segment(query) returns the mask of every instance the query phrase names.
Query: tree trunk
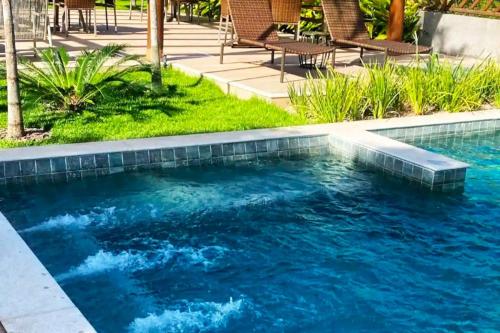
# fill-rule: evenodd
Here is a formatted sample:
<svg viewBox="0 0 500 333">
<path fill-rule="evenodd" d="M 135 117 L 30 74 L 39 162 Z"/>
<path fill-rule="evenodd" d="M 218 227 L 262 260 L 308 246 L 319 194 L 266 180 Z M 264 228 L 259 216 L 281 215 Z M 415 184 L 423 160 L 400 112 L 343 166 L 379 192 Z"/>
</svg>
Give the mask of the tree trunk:
<svg viewBox="0 0 500 333">
<path fill-rule="evenodd" d="M 22 113 L 20 101 L 19 84 L 17 68 L 17 61 L 15 43 L 15 38 L 12 11 L 12 0 L 2 0 L 4 25 L 6 64 L 8 113 L 7 136 L 9 138 L 19 138 L 24 135 L 24 131 Z"/>
<path fill-rule="evenodd" d="M 152 65 L 152 80 L 153 90 L 157 90 L 161 88 L 162 84 L 161 67 L 160 55 L 159 42 L 159 38 L 158 19 L 159 19 L 157 3 L 162 1 L 158 0 L 151 0 L 148 7 L 149 11 L 150 25 L 150 42 L 151 48 L 150 52 Z M 159 7 L 162 8 L 162 6 Z"/>
<path fill-rule="evenodd" d="M 390 6 L 389 22 L 388 33 L 387 39 L 394 41 L 402 41 L 403 37 L 404 24 L 404 20 L 405 0 L 392 0 Z"/>
</svg>

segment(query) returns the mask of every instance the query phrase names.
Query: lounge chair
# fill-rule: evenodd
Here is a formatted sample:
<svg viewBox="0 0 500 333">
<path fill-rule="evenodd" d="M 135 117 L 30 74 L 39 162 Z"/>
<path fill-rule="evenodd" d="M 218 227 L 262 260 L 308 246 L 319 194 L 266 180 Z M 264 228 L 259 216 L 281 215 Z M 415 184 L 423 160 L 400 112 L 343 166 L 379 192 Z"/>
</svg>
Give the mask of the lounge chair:
<svg viewBox="0 0 500 333">
<path fill-rule="evenodd" d="M 292 40 L 280 40 L 274 25 L 271 7 L 269 0 L 229 0 L 229 11 L 235 33 L 238 37 L 229 41 L 232 47 L 235 42 L 240 46 L 246 46 L 259 47 L 271 51 L 271 63 L 274 63 L 274 57 L 275 51 L 281 52 L 281 69 L 280 82 L 284 82 L 284 74 L 285 58 L 288 53 L 294 54 L 305 57 L 323 56 L 323 62 L 325 62 L 333 51 L 335 47 L 314 44 Z M 226 40 L 221 44 L 220 55 L 220 63 L 223 63 Z"/>
<path fill-rule="evenodd" d="M 343 48 L 360 47 L 360 58 L 362 58 L 364 49 L 380 51 L 384 52 L 384 63 L 387 59 L 388 55 L 419 54 L 428 53 L 433 49 L 431 47 L 416 45 L 402 42 L 385 40 L 373 40 L 369 38 L 368 32 L 364 23 L 364 18 L 359 5 L 359 0 L 322 0 L 322 4 L 324 16 L 331 38 L 331 44 L 337 48 Z M 335 49 L 333 53 L 335 58 Z"/>
</svg>

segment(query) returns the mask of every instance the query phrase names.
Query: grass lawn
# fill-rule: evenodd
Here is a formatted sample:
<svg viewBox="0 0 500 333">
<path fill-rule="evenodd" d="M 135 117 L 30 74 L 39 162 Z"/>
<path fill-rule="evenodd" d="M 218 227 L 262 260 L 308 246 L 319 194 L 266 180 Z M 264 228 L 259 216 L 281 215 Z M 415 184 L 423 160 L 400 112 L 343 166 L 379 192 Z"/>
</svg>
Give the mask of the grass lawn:
<svg viewBox="0 0 500 333">
<path fill-rule="evenodd" d="M 166 69 L 163 73 L 165 90 L 154 96 L 146 87 L 150 79 L 149 74 L 141 73 L 131 75 L 130 79 L 137 83 L 133 89 L 116 91 L 113 97 L 100 101 L 97 105 L 88 107 L 84 112 L 77 114 L 46 112 L 41 107 L 25 108 L 24 112 L 25 128 L 43 128 L 52 132 L 50 137 L 40 141 L 13 141 L 0 139 L 0 148 L 37 145 L 85 142 L 186 134 L 276 127 L 303 124 L 304 120 L 290 114 L 278 107 L 259 99 L 241 100 L 235 97 L 226 95 L 213 83 L 207 80 L 188 76 L 176 70 Z M 5 82 L 0 80 L 0 128 L 6 128 L 7 115 Z"/>
</svg>

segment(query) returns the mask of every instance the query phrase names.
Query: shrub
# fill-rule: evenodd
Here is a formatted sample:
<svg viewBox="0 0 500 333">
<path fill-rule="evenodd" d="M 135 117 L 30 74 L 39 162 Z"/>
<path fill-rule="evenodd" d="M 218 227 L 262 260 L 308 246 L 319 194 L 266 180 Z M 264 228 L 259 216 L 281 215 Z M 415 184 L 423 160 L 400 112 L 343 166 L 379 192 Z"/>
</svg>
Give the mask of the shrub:
<svg viewBox="0 0 500 333">
<path fill-rule="evenodd" d="M 41 65 L 26 61 L 23 61 L 24 68 L 20 71 L 20 80 L 24 99 L 27 103 L 36 104 L 43 104 L 48 110 L 55 110 L 77 112 L 87 105 L 96 103 L 99 98 L 106 96 L 111 88 L 117 89 L 122 85 L 126 85 L 125 76 L 130 73 L 140 71 L 149 71 L 149 66 L 140 64 L 124 67 L 120 66 L 130 61 L 138 62 L 138 58 L 134 56 L 121 56 L 112 63 L 105 67 L 112 58 L 118 56 L 125 46 L 109 45 L 101 49 L 92 51 L 85 51 L 76 60 L 74 66 L 70 66 L 70 58 L 68 52 L 62 48 L 50 48 L 39 53 L 42 63 Z"/>
<path fill-rule="evenodd" d="M 399 103 L 400 87 L 398 82 L 399 78 L 397 74 L 395 65 L 387 63 L 382 66 L 375 66 L 367 67 L 369 80 L 366 90 L 366 96 L 368 105 L 373 117 L 381 119 L 386 117 L 389 112 L 395 112 Z"/>
<path fill-rule="evenodd" d="M 289 88 L 292 103 L 301 115 L 313 120 L 323 122 L 338 122 L 346 120 L 357 120 L 362 118 L 366 106 L 363 96 L 364 86 L 358 78 L 353 78 L 337 73 L 333 69 L 329 69 L 326 75 L 318 71 L 316 78 L 309 74 L 303 87 L 300 88 L 294 87 Z"/>
</svg>

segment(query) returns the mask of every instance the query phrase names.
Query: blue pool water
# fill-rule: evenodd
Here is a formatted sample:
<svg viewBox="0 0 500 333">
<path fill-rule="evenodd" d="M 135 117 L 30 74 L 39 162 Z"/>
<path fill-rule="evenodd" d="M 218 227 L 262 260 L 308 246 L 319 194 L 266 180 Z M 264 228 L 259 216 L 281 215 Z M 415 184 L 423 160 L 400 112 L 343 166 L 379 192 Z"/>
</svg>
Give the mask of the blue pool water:
<svg viewBox="0 0 500 333">
<path fill-rule="evenodd" d="M 500 327 L 500 133 L 492 135 L 429 141 L 423 145 L 433 150 L 446 153 L 471 164 L 464 193 L 444 194 L 432 193 L 328 157 L 296 161 L 263 162 L 246 166 L 201 168 L 138 172 L 63 184 L 49 184 L 1 189 L 0 208 L 67 293 L 99 332 L 445 332 L 449 331 L 494 332 Z"/>
</svg>

